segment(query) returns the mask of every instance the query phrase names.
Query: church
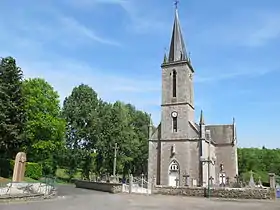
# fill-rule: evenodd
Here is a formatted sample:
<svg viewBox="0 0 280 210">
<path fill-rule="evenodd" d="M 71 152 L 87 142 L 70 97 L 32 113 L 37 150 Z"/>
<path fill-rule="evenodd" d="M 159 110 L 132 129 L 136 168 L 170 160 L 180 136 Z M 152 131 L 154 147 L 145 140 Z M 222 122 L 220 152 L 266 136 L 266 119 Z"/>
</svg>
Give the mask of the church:
<svg viewBox="0 0 280 210">
<path fill-rule="evenodd" d="M 207 125 L 204 120 L 203 113 L 201 110 L 199 122 L 195 122 L 194 89 L 194 75 L 195 71 L 187 52 L 182 33 L 179 20 L 178 10 L 176 5 L 173 28 L 169 52 L 165 55 L 161 66 L 162 72 L 162 90 L 161 113 L 161 121 L 154 132 L 151 124 L 149 127 L 149 147 L 148 170 L 148 179 L 149 183 L 154 183 L 158 185 L 171 186 L 205 186 L 209 185 L 216 186 L 226 185 L 226 182 L 233 182 L 237 177 L 238 169 L 236 126 L 234 118 L 229 124 L 221 125 Z"/>
</svg>

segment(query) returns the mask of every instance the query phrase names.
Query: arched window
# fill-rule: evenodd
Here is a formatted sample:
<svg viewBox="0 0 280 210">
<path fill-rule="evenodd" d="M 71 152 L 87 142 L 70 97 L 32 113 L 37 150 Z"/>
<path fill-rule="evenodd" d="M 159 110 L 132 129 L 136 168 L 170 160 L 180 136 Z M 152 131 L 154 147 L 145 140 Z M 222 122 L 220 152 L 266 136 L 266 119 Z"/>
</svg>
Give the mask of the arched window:
<svg viewBox="0 0 280 210">
<path fill-rule="evenodd" d="M 176 117 L 172 117 L 172 128 L 173 132 L 177 132 L 178 128 L 176 127 L 178 126 L 177 123 L 177 115 Z"/>
<path fill-rule="evenodd" d="M 176 88 L 177 76 L 177 72 L 174 70 L 173 69 L 172 76 L 172 96 L 175 97 L 176 97 Z"/>
<path fill-rule="evenodd" d="M 170 165 L 169 167 L 169 171 L 179 171 L 179 165 L 177 161 L 173 160 Z"/>
</svg>

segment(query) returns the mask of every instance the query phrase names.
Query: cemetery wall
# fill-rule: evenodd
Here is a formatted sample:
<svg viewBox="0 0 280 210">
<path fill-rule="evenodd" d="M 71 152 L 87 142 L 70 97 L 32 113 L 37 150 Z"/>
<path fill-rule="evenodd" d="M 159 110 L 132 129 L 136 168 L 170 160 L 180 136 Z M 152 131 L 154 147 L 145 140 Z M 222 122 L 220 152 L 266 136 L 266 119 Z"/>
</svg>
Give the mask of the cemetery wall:
<svg viewBox="0 0 280 210">
<path fill-rule="evenodd" d="M 93 182 L 82 180 L 76 180 L 75 183 L 76 187 L 79 188 L 89 189 L 99 191 L 114 193 L 121 193 L 122 191 L 122 184 L 118 183 L 114 183 L 100 182 Z"/>
<path fill-rule="evenodd" d="M 210 197 L 223 198 L 244 199 L 275 199 L 275 195 L 276 195 L 275 189 L 267 188 L 211 188 L 210 191 Z M 201 197 L 208 197 L 208 189 L 203 187 L 179 187 L 159 186 L 155 186 L 152 192 L 153 194 L 174 195 L 188 196 Z"/>
</svg>

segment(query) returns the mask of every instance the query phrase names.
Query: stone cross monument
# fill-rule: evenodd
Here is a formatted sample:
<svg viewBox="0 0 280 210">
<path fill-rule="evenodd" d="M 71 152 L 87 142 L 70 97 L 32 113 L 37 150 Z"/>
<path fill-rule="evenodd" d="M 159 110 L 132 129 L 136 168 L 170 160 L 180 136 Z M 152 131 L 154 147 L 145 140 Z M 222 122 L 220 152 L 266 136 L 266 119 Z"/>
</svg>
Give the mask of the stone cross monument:
<svg viewBox="0 0 280 210">
<path fill-rule="evenodd" d="M 12 181 L 15 182 L 22 182 L 24 178 L 26 162 L 27 158 L 26 160 L 26 154 L 24 152 L 20 152 L 18 153 L 17 154 L 15 160 L 14 168 L 13 172 L 13 176 Z"/>
</svg>

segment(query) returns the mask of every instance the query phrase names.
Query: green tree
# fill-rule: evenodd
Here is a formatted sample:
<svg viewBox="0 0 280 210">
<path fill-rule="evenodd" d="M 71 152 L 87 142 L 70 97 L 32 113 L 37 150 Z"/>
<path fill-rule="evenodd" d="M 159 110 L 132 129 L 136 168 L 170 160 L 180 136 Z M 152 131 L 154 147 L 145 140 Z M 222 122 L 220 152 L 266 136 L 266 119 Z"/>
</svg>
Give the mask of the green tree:
<svg viewBox="0 0 280 210">
<path fill-rule="evenodd" d="M 77 162 L 75 166 L 72 166 L 77 168 L 78 166 L 82 168 L 84 177 L 89 179 L 90 166 L 92 165 L 88 162 L 92 160 L 91 154 L 94 150 L 96 146 L 96 143 L 99 137 L 99 126 L 98 109 L 100 101 L 98 99 L 96 92 L 92 88 L 87 85 L 82 84 L 73 89 L 71 95 L 64 100 L 62 114 L 65 119 L 67 124 L 66 137 L 66 143 L 68 148 L 73 152 L 70 154 L 76 156 L 76 153 L 82 152 L 83 160 L 79 166 Z"/>
<path fill-rule="evenodd" d="M 135 107 L 130 104 L 126 105 L 129 111 L 131 118 L 131 126 L 134 131 L 135 132 L 138 143 L 138 147 L 135 152 L 134 155 L 134 159 L 132 165 L 136 166 L 133 171 L 133 174 L 138 175 L 142 174 L 147 174 L 148 160 L 148 128 L 150 121 L 150 116 L 146 113 L 135 109 Z"/>
<path fill-rule="evenodd" d="M 24 100 L 22 88 L 22 80 L 23 74 L 21 69 L 17 66 L 14 58 L 10 57 L 0 58 L 0 154 L 9 158 L 14 158 L 15 154 L 19 151 L 24 142 L 23 130 L 26 117 L 25 118 Z"/>
<path fill-rule="evenodd" d="M 98 158 L 97 165 L 100 172 L 105 173 L 112 174 L 113 170 L 114 150 L 115 144 L 116 142 L 118 146 L 117 159 L 117 173 L 124 176 L 133 171 L 136 166 L 133 165 L 133 161 L 139 149 L 139 139 L 134 129 L 133 119 L 129 109 L 124 103 L 117 101 L 112 105 L 104 103 L 99 114 L 102 119 L 101 128 L 101 136 L 99 140 L 97 148 L 98 154 Z"/>
<path fill-rule="evenodd" d="M 100 135 L 96 145 L 97 156 L 96 157 L 96 169 L 98 174 L 103 174 L 108 172 L 109 167 L 111 167 L 111 165 L 109 165 L 108 160 L 113 157 L 112 156 L 113 151 L 112 149 L 111 138 L 110 138 L 113 127 L 112 118 L 112 104 L 105 102 L 100 102 L 99 107 L 98 113 L 98 117 L 100 120 Z M 110 148 L 108 148 L 108 145 L 110 145 Z"/>
<path fill-rule="evenodd" d="M 278 149 L 268 149 L 264 147 L 260 148 L 238 148 L 238 156 L 239 172 L 244 181 L 248 181 L 250 178 L 250 173 L 251 169 L 253 171 L 255 180 L 258 180 L 260 177 L 262 181 L 267 183 L 268 181 L 268 173 L 275 173 L 279 175 L 280 175 L 280 150 Z"/>
<path fill-rule="evenodd" d="M 27 115 L 27 121 L 25 127 L 25 137 L 27 142 L 24 148 L 27 153 L 29 161 L 40 162 L 44 165 L 44 172 L 48 174 L 54 174 L 57 166 L 56 157 L 65 144 L 65 122 L 60 115 L 59 96 L 57 92 L 53 88 L 50 84 L 43 79 L 39 78 L 32 79 L 28 79 L 23 82 L 24 95 L 26 99 L 25 108 Z"/>
</svg>

